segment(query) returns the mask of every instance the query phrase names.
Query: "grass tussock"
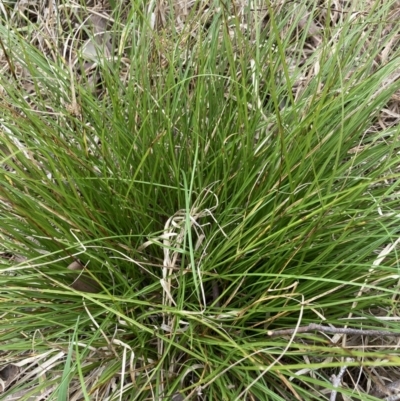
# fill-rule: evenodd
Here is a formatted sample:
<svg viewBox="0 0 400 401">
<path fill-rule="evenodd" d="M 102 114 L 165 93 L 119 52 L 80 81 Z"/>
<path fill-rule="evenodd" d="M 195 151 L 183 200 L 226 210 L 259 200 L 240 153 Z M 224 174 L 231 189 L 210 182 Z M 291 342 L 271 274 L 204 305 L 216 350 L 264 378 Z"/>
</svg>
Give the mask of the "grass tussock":
<svg viewBox="0 0 400 401">
<path fill-rule="evenodd" d="M 1 5 L 0 152 L 1 317 L 1 366 L 18 366 L 18 371 L 3 389 L 3 399 L 102 400 L 329 400 L 333 391 L 331 376 L 347 364 L 348 368 L 337 391 L 354 400 L 372 399 L 381 376 L 397 379 L 389 366 L 399 365 L 395 336 L 336 335 L 316 333 L 271 337 L 269 331 L 318 323 L 338 328 L 397 330 L 398 272 L 399 92 L 398 1 L 306 2 L 157 2 L 114 2 L 83 5 L 66 1 L 54 6 L 16 2 Z"/>
</svg>

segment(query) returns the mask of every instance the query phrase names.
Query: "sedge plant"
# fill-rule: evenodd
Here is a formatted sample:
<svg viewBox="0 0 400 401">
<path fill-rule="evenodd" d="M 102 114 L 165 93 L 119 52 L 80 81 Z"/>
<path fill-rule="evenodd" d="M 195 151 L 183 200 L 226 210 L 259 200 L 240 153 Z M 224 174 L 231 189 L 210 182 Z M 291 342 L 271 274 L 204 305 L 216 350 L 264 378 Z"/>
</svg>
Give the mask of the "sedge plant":
<svg viewBox="0 0 400 401">
<path fill-rule="evenodd" d="M 141 2 L 111 2 L 101 10 L 65 1 L 56 8 L 19 10 L 16 3 L 4 8 L 0 30 L 2 52 L 0 146 L 1 322 L 1 365 L 15 364 L 21 371 L 2 396 L 22 399 L 81 400 L 328 400 L 334 387 L 329 377 L 348 364 L 349 376 L 364 375 L 358 387 L 351 381 L 336 390 L 359 400 L 374 399 L 365 386 L 373 365 L 390 367 L 400 364 L 389 340 L 371 338 L 367 348 L 360 339 L 316 333 L 296 334 L 295 329 L 316 322 L 340 328 L 399 330 L 396 325 L 398 281 L 398 167 L 399 133 L 397 119 L 399 53 L 396 48 L 398 23 L 392 16 L 394 1 L 354 1 L 339 13 L 331 3 L 295 2 L 196 2 L 183 10 L 158 1 L 146 8 Z M 72 285 L 84 275 L 97 285 L 95 291 L 81 291 Z M 100 14 L 104 20 L 102 33 L 89 24 L 91 16 Z M 293 335 L 273 336 L 268 333 L 281 329 L 294 329 Z M 82 268 L 79 276 L 67 266 L 77 261 Z"/>
</svg>

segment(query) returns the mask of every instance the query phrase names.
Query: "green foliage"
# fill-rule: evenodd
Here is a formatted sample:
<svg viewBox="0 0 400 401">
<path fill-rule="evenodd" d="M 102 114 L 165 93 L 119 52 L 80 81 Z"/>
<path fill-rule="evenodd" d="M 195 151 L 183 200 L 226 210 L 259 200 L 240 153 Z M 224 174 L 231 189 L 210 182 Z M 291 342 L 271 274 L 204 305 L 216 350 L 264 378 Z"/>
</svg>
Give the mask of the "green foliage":
<svg viewBox="0 0 400 401">
<path fill-rule="evenodd" d="M 251 33 L 242 29 L 240 17 L 222 4 L 211 6 L 207 30 L 196 27 L 194 10 L 182 32 L 169 25 L 163 30 L 153 30 L 145 11 L 134 5 L 123 21 L 115 1 L 112 5 L 115 16 L 115 57 L 98 59 L 93 82 L 58 54 L 54 60 L 42 54 L 19 33 L 0 25 L 0 36 L 12 66 L 24 69 L 34 89 L 30 92 L 10 74 L 0 77 L 4 92 L 1 115 L 0 226 L 2 252 L 19 256 L 19 263 L 3 262 L 1 278 L 2 348 L 9 360 L 25 359 L 31 351 L 36 355 L 29 363 L 45 367 L 48 382 L 38 375 L 9 392 L 31 387 L 37 394 L 52 385 L 59 389 L 53 396 L 65 397 L 67 378 L 71 395 L 82 390 L 85 398 L 138 400 L 169 399 L 176 392 L 211 400 L 243 400 L 328 399 L 329 378 L 347 356 L 358 357 L 368 364 L 386 352 L 351 351 L 333 345 L 322 335 L 268 338 L 267 331 L 324 321 L 339 327 L 382 327 L 370 308 L 383 309 L 394 315 L 398 268 L 397 255 L 393 250 L 378 261 L 383 249 L 398 239 L 398 127 L 377 127 L 380 114 L 398 90 L 398 52 L 380 66 L 374 61 L 395 35 L 379 36 L 393 1 L 354 20 L 351 13 L 343 13 L 341 23 L 330 24 L 328 12 L 319 47 L 302 62 L 300 52 L 308 38 L 307 30 L 295 32 L 303 5 L 288 1 L 283 14 L 267 1 L 268 16 L 263 23 L 255 10 L 245 15 L 255 24 Z M 72 273 L 66 266 L 78 258 L 103 289 L 97 295 L 70 289 Z M 317 9 L 309 7 L 309 24 Z M 346 321 L 350 315 L 366 319 Z M 388 330 L 397 326 L 385 321 Z M 389 364 L 399 363 L 391 356 Z"/>
</svg>

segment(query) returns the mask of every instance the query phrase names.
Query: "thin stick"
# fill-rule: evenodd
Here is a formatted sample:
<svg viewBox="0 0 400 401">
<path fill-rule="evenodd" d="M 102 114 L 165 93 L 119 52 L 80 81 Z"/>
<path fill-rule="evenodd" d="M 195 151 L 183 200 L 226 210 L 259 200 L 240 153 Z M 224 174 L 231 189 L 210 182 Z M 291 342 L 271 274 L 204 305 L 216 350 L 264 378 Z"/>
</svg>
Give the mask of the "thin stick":
<svg viewBox="0 0 400 401">
<path fill-rule="evenodd" d="M 342 328 L 337 328 L 329 326 L 324 326 L 319 324 L 311 323 L 311 324 L 292 329 L 285 329 L 281 330 L 269 331 L 266 333 L 271 337 L 292 335 L 295 333 L 306 333 L 318 331 L 326 333 L 335 334 L 363 335 L 378 336 L 389 336 L 400 337 L 400 332 L 394 332 L 381 330 L 377 330 Z"/>
<path fill-rule="evenodd" d="M 345 364 L 340 370 L 339 374 L 336 376 L 337 375 L 332 375 L 331 379 L 333 386 L 333 387 L 338 388 L 340 385 L 343 377 L 347 369 L 347 367 Z M 330 397 L 330 401 L 336 401 L 337 390 L 333 390 Z"/>
</svg>

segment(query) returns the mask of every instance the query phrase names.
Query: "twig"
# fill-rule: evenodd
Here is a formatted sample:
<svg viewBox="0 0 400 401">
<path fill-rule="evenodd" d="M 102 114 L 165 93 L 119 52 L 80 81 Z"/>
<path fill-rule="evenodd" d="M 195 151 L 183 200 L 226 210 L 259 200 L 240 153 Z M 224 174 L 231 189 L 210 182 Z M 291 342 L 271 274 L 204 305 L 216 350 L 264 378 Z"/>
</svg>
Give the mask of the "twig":
<svg viewBox="0 0 400 401">
<path fill-rule="evenodd" d="M 329 326 L 324 326 L 319 324 L 311 323 L 311 324 L 293 329 L 287 329 L 271 331 L 268 331 L 267 334 L 272 337 L 280 336 L 284 336 L 301 333 L 307 333 L 317 331 L 334 334 L 364 335 L 377 336 L 391 336 L 400 337 L 400 332 L 394 332 L 381 330 L 377 330 L 342 328 L 337 328 Z"/>
<path fill-rule="evenodd" d="M 331 379 L 332 383 L 335 388 L 339 387 L 340 384 L 345 372 L 346 372 L 347 368 L 347 364 L 340 369 L 339 375 L 338 373 L 337 377 L 336 375 L 332 375 Z M 333 390 L 330 397 L 330 401 L 335 401 L 336 399 L 337 391 L 335 390 Z"/>
</svg>

